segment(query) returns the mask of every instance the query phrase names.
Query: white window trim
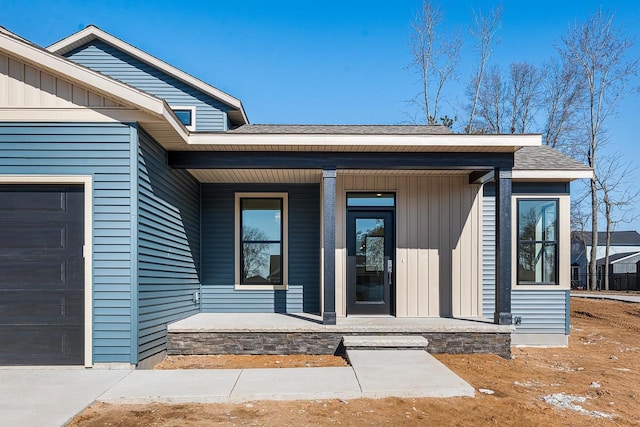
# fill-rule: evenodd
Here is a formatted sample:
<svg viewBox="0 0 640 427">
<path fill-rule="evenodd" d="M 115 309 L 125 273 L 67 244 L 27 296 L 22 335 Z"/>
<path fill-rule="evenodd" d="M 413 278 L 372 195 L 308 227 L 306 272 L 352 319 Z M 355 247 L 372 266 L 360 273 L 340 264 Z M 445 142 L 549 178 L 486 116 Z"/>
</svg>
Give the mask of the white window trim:
<svg viewBox="0 0 640 427">
<path fill-rule="evenodd" d="M 528 194 L 524 195 L 516 194 L 512 195 L 512 285 L 512 289 L 525 290 L 569 290 L 571 286 L 571 273 L 570 250 L 571 246 L 570 231 L 570 196 L 565 194 L 548 194 Z M 552 199 L 558 199 L 558 249 L 559 253 L 558 260 L 558 284 L 542 284 L 538 285 L 534 284 L 519 285 L 517 281 L 518 255 L 517 239 L 518 235 L 517 200 L 525 200 Z"/>
<path fill-rule="evenodd" d="M 234 254 L 235 264 L 235 289 L 240 290 L 288 290 L 288 193 L 284 192 L 273 193 L 263 192 L 235 192 L 235 250 Z M 240 279 L 241 263 L 240 254 L 241 236 L 240 223 L 241 211 L 240 200 L 243 198 L 281 198 L 282 200 L 282 263 L 282 284 L 276 285 L 250 285 L 242 284 Z"/>
<path fill-rule="evenodd" d="M 194 132 L 196 131 L 196 107 L 194 106 L 178 106 L 170 105 L 171 110 L 190 110 L 191 112 L 191 117 L 192 121 L 190 126 L 184 125 L 187 130 Z M 178 120 L 178 121 L 181 125 L 183 123 Z"/>
<path fill-rule="evenodd" d="M 84 319 L 84 367 L 93 367 L 93 349 L 92 345 L 93 341 L 93 316 L 92 277 L 93 233 L 93 188 L 91 176 L 77 175 L 0 175 L 0 185 L 5 184 L 82 184 L 84 187 L 84 244 L 83 248 L 84 264 L 84 304 L 85 308 Z"/>
</svg>

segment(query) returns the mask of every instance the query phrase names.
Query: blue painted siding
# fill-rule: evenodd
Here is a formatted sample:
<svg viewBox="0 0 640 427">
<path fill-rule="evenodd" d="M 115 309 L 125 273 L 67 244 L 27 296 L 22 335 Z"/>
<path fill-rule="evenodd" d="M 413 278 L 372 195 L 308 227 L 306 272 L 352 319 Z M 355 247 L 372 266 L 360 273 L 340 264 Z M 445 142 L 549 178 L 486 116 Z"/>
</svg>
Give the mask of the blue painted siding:
<svg viewBox="0 0 640 427">
<path fill-rule="evenodd" d="M 565 334 L 569 307 L 566 300 L 566 290 L 512 290 L 512 310 L 513 316 L 520 316 L 522 319 L 522 324 L 517 326 L 516 332 L 524 333 Z"/>
<path fill-rule="evenodd" d="M 566 290 L 512 290 L 512 315 L 522 317 L 522 324 L 517 327 L 516 332 L 527 333 L 565 333 L 567 323 L 569 319 L 569 307 L 566 301 Z M 483 298 L 483 316 L 492 319 L 495 311 L 495 196 L 489 196 L 485 193 L 483 200 L 483 258 L 482 262 Z M 542 192 L 544 187 L 537 183 L 536 192 Z M 547 187 L 551 193 L 558 187 Z"/>
<path fill-rule="evenodd" d="M 227 131 L 227 106 L 211 97 L 149 65 L 99 40 L 95 40 L 70 52 L 65 55 L 68 59 L 121 81 L 167 101 L 169 105 L 178 106 L 196 106 L 196 131 Z"/>
<path fill-rule="evenodd" d="M 139 361 L 166 349 L 166 323 L 199 313 L 199 306 L 193 300 L 194 294 L 200 290 L 199 268 L 200 250 L 200 185 L 187 171 L 170 169 L 166 161 L 166 151 L 140 130 L 138 157 L 138 316 L 138 345 Z"/>
<path fill-rule="evenodd" d="M 202 312 L 276 312 L 285 311 L 293 313 L 300 312 L 319 313 L 320 267 L 320 194 L 319 185 L 226 185 L 202 184 Z M 235 269 L 235 192 L 270 192 L 288 192 L 289 208 L 288 228 L 289 254 L 288 272 L 289 276 L 289 286 L 287 291 L 259 290 L 234 290 Z"/>
<path fill-rule="evenodd" d="M 130 362 L 134 356 L 131 342 L 132 312 L 130 295 L 132 278 L 131 257 L 131 231 L 130 150 L 133 128 L 124 124 L 86 124 L 2 123 L 0 127 L 0 174 L 77 175 L 92 175 L 94 188 L 93 245 L 93 276 L 94 326 L 93 349 L 94 362 Z"/>
</svg>

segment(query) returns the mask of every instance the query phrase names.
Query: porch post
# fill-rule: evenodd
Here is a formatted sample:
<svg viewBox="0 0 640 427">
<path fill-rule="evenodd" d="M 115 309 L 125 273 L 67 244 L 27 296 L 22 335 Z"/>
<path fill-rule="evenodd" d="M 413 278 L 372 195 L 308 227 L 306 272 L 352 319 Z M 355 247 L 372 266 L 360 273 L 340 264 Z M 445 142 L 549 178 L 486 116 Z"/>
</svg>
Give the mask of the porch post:
<svg viewBox="0 0 640 427">
<path fill-rule="evenodd" d="M 336 168 L 323 168 L 323 221 L 324 273 L 324 296 L 323 319 L 323 324 L 336 325 L 335 294 L 335 213 L 336 189 Z"/>
<path fill-rule="evenodd" d="M 496 205 L 496 239 L 495 243 L 496 271 L 495 305 L 494 324 L 512 324 L 511 301 L 511 294 L 512 282 L 511 278 L 512 254 L 512 211 L 511 207 L 512 185 L 512 173 L 510 169 L 496 169 L 495 173 Z"/>
</svg>

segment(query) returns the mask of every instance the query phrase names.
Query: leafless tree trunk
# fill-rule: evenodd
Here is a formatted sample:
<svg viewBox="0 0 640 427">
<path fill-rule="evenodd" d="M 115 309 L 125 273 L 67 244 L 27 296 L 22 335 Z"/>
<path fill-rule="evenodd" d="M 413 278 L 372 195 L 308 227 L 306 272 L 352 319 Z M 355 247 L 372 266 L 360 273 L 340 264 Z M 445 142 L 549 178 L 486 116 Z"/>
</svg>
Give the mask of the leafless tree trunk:
<svg viewBox="0 0 640 427">
<path fill-rule="evenodd" d="M 578 72 L 578 68 L 573 64 L 566 62 L 562 63 L 556 60 L 551 60 L 545 67 L 545 77 L 542 85 L 543 101 L 546 119 L 543 131 L 543 141 L 546 145 L 560 149 L 568 154 L 575 155 L 575 143 L 579 140 L 578 131 L 579 127 L 578 123 L 579 107 L 585 93 L 584 88 Z"/>
<path fill-rule="evenodd" d="M 420 11 L 416 14 L 411 24 L 410 50 L 412 58 L 411 66 L 419 76 L 421 85 L 421 91 L 412 103 L 416 104 L 424 115 L 424 121 L 430 125 L 437 124 L 439 119 L 444 122 L 444 119 L 439 117 L 439 109 L 444 87 L 448 81 L 455 77 L 455 73 L 459 60 L 461 41 L 460 37 L 441 35 L 440 28 L 444 15 L 441 9 L 428 0 L 423 0 Z"/>
<path fill-rule="evenodd" d="M 476 41 L 476 50 L 478 53 L 478 62 L 475 73 L 471 81 L 469 92 L 471 96 L 471 100 L 470 113 L 468 123 L 465 129 L 465 133 L 474 133 L 474 122 L 479 99 L 485 73 L 485 68 L 497 40 L 497 32 L 500 26 L 502 11 L 500 5 L 489 11 L 488 15 L 484 15 L 480 12 L 474 11 L 474 23 L 469 29 L 470 34 Z"/>
<path fill-rule="evenodd" d="M 481 120 L 482 124 L 476 124 L 476 131 L 481 131 L 482 133 L 495 134 L 499 134 L 504 132 L 504 122 L 508 113 L 506 109 L 507 87 L 502 75 L 502 71 L 499 66 L 493 66 L 487 73 L 481 86 L 477 102 L 477 117 Z"/>
<path fill-rule="evenodd" d="M 584 121 L 587 137 L 585 153 L 589 166 L 596 170 L 599 150 L 604 139 L 604 125 L 608 117 L 614 112 L 620 98 L 624 95 L 630 76 L 637 74 L 637 60 L 629 61 L 625 56 L 633 44 L 630 39 L 624 38 L 620 30 L 613 25 L 613 15 L 599 10 L 585 22 L 575 24 L 563 38 L 560 52 L 566 63 L 576 67 L 587 91 Z M 596 257 L 598 222 L 598 185 L 595 176 L 590 181 L 592 221 L 591 228 L 593 249 L 590 256 L 589 269 L 592 289 L 596 278 Z"/>
<path fill-rule="evenodd" d="M 604 273 L 604 289 L 609 291 L 609 262 L 611 233 L 619 223 L 631 222 L 638 218 L 639 214 L 634 211 L 633 207 L 640 194 L 640 190 L 633 188 L 635 182 L 632 165 L 622 160 L 621 155 L 618 153 L 608 157 L 603 157 L 602 161 L 598 166 L 596 173 L 596 177 L 598 189 L 602 194 L 602 202 L 601 207 L 605 216 L 606 222 L 605 272 Z"/>
<path fill-rule="evenodd" d="M 540 107 L 540 101 L 539 90 L 543 77 L 543 73 L 534 64 L 528 63 L 512 63 L 509 67 L 509 81 L 510 87 L 508 94 L 510 101 L 510 110 L 511 116 L 509 132 L 521 134 L 529 132 L 535 115 Z"/>
</svg>

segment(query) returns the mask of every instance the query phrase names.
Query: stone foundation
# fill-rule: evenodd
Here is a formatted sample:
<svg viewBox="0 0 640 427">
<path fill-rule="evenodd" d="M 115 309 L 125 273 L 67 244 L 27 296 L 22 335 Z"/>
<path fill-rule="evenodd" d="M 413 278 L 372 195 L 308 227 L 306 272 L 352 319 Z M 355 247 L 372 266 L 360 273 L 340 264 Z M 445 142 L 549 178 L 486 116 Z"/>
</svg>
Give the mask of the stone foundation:
<svg viewBox="0 0 640 427">
<path fill-rule="evenodd" d="M 290 354 L 340 354 L 344 351 L 341 344 L 343 335 L 367 335 L 362 333 L 320 332 L 208 332 L 173 332 L 169 331 L 167 355 L 245 354 L 285 355 Z M 429 341 L 427 349 L 429 353 L 469 354 L 473 353 L 496 354 L 506 358 L 511 357 L 511 334 L 498 332 L 458 332 L 386 333 L 375 332 L 375 335 L 421 335 Z"/>
</svg>

